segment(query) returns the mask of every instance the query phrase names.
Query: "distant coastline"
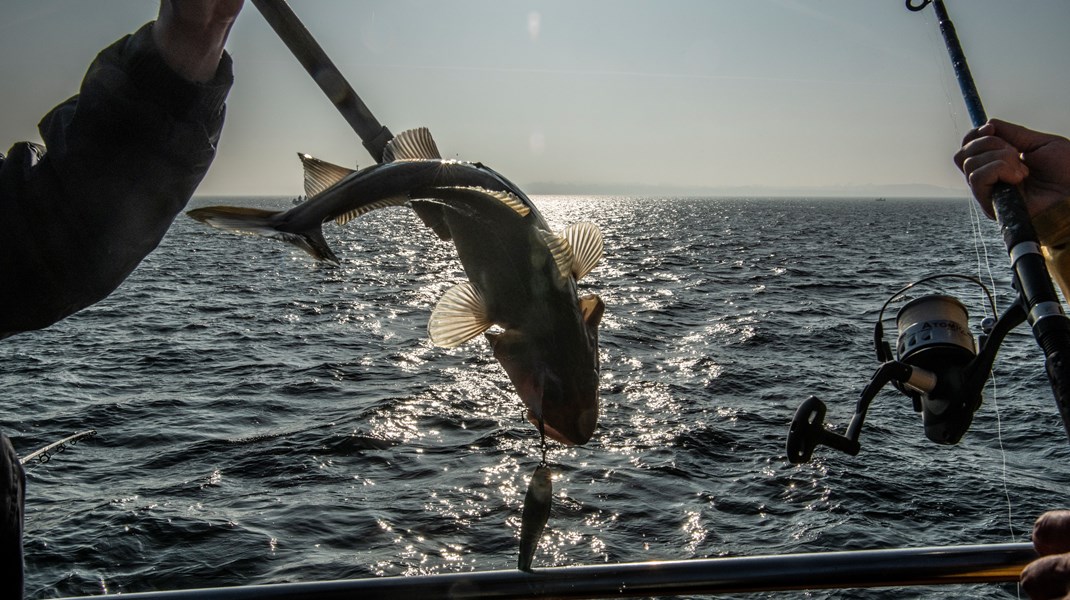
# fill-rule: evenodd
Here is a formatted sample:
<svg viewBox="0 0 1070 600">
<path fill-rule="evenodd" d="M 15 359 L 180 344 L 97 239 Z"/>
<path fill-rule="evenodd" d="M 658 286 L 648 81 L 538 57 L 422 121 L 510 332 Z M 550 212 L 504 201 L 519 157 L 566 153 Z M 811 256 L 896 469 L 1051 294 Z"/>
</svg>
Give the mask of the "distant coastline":
<svg viewBox="0 0 1070 600">
<path fill-rule="evenodd" d="M 835 198 L 894 198 L 913 197 L 936 198 L 962 198 L 968 194 L 965 184 L 961 189 L 925 184 L 853 185 L 803 187 L 743 186 L 709 187 L 665 185 L 625 184 L 610 186 L 599 184 L 535 182 L 521 188 L 530 195 L 612 195 L 693 197 L 812 197 Z"/>
<path fill-rule="evenodd" d="M 782 198 L 840 198 L 847 199 L 906 198 L 959 199 L 968 197 L 969 193 L 965 185 L 960 189 L 924 184 L 907 184 L 798 187 L 742 186 L 710 187 L 665 185 L 631 184 L 606 185 L 602 184 L 577 183 L 536 182 L 519 186 L 529 195 L 620 196 L 647 197 Z M 249 193 L 229 197 L 296 197 L 298 192 L 282 192 L 268 194 Z M 209 194 L 197 194 L 201 198 L 219 198 L 228 196 Z"/>
</svg>

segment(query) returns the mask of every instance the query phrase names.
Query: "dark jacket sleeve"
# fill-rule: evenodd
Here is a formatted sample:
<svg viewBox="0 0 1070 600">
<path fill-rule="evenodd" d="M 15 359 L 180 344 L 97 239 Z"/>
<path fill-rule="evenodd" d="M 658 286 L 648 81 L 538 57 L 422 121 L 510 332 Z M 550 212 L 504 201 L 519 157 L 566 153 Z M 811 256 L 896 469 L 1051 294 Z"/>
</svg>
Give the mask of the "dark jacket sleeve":
<svg viewBox="0 0 1070 600">
<path fill-rule="evenodd" d="M 115 290 L 147 254 L 154 250 L 179 212 L 185 207 L 213 160 L 224 117 L 224 101 L 233 80 L 230 58 L 225 54 L 214 79 L 205 85 L 188 82 L 168 68 L 153 43 L 150 23 L 101 52 L 89 68 L 78 95 L 52 110 L 38 125 L 47 150 L 31 144 L 17 144 L 0 165 L 0 339 L 21 331 L 43 328 L 103 298 Z"/>
</svg>

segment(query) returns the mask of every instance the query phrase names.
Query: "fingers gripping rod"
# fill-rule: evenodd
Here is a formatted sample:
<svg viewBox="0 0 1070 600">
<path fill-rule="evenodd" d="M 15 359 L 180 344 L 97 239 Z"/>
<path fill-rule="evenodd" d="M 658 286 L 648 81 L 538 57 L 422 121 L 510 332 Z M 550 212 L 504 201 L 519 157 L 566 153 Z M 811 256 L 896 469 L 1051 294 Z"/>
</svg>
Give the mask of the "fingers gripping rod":
<svg viewBox="0 0 1070 600">
<path fill-rule="evenodd" d="M 1023 199 L 1017 189 L 1006 183 L 999 183 L 993 188 L 992 202 L 1005 244 L 1011 259 L 1015 286 L 1027 315 L 1035 338 L 1045 355 L 1046 370 L 1066 432 L 1070 437 L 1070 323 L 1063 311 L 1039 246 L 1038 239 Z M 942 0 L 906 0 L 906 7 L 912 11 L 921 11 L 932 3 L 973 127 L 979 127 L 988 121 L 955 30 Z"/>
</svg>

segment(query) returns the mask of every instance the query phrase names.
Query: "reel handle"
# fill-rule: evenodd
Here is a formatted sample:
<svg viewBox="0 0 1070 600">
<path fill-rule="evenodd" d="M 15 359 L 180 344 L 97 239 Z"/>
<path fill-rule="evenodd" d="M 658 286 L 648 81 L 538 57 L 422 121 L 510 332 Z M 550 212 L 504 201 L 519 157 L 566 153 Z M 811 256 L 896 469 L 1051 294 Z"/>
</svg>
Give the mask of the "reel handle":
<svg viewBox="0 0 1070 600">
<path fill-rule="evenodd" d="M 853 456 L 858 454 L 860 450 L 860 443 L 856 440 L 827 430 L 824 425 L 824 419 L 827 408 L 825 404 L 815 396 L 811 396 L 798 407 L 789 430 L 787 441 L 787 452 L 788 460 L 793 464 L 799 464 L 809 462 L 816 447 L 820 445 L 824 445 L 841 451 Z"/>
</svg>

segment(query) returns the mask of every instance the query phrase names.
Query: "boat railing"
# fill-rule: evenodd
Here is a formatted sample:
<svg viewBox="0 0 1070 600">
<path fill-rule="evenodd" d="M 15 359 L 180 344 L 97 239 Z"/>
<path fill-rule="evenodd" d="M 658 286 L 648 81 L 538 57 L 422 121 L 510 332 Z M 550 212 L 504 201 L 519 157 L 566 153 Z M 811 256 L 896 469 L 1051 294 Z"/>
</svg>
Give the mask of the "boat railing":
<svg viewBox="0 0 1070 600">
<path fill-rule="evenodd" d="M 590 598 L 727 594 L 776 591 L 1017 582 L 1023 567 L 1037 557 L 1030 543 L 999 544 L 865 550 L 711 558 L 542 568 L 529 573 L 516 570 L 506 570 L 274 584 L 93 596 L 93 600 L 201 600 L 209 598 L 221 600 L 256 599 L 260 600 L 368 598 L 410 600 L 414 598 L 478 598 L 482 599 L 559 598 Z"/>
</svg>

